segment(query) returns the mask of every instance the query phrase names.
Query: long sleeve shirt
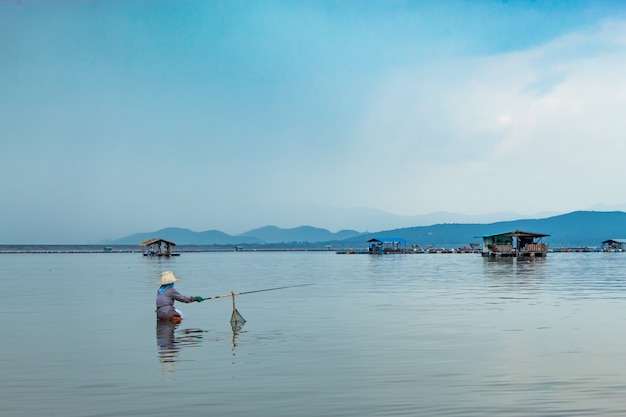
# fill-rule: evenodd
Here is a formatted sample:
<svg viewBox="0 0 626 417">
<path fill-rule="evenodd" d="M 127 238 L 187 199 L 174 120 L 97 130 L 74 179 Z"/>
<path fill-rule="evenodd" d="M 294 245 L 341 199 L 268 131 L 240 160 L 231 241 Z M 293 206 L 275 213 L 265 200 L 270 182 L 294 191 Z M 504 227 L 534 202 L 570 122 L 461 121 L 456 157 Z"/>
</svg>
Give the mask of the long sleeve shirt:
<svg viewBox="0 0 626 417">
<path fill-rule="evenodd" d="M 196 300 L 191 296 L 185 296 L 180 293 L 174 288 L 173 288 L 168 288 L 162 293 L 157 293 L 156 302 L 157 312 L 157 318 L 171 318 L 177 316 L 181 316 L 174 307 L 174 300 L 179 301 L 185 303 L 190 303 Z"/>
</svg>

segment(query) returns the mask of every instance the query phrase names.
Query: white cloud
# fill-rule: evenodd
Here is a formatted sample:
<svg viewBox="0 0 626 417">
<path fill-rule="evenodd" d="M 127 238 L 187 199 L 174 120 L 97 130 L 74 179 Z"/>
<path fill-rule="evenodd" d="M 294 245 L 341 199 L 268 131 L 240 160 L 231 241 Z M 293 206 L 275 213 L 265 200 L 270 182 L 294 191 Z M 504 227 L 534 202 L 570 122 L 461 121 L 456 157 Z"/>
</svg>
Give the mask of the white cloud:
<svg viewBox="0 0 626 417">
<path fill-rule="evenodd" d="M 378 93 L 372 96 L 370 108 L 362 131 L 363 143 L 357 154 L 360 159 L 378 160 L 384 166 L 393 166 L 400 175 L 414 174 L 411 180 L 398 179 L 394 188 L 392 174 L 378 171 L 386 180 L 373 181 L 372 185 L 388 196 L 396 192 L 394 201 L 403 201 L 414 210 L 425 212 L 448 209 L 463 202 L 468 212 L 484 212 L 484 203 L 500 203 L 503 210 L 534 210 L 539 203 L 546 210 L 569 210 L 592 205 L 596 202 L 619 203 L 614 184 L 626 180 L 626 175 L 617 168 L 606 185 L 607 169 L 620 166 L 626 147 L 623 137 L 626 121 L 621 113 L 626 106 L 626 85 L 623 81 L 626 73 L 626 25 L 622 22 L 608 22 L 597 31 L 569 35 L 530 50 L 499 55 L 448 61 L 437 66 L 421 67 L 392 74 Z M 530 200 L 519 199 L 519 187 L 533 187 Z M 550 184 L 565 181 L 575 181 L 578 186 L 564 193 L 563 187 Z M 439 71 L 441 65 L 457 68 Z M 406 193 L 414 197 L 401 197 L 397 193 Z"/>
</svg>

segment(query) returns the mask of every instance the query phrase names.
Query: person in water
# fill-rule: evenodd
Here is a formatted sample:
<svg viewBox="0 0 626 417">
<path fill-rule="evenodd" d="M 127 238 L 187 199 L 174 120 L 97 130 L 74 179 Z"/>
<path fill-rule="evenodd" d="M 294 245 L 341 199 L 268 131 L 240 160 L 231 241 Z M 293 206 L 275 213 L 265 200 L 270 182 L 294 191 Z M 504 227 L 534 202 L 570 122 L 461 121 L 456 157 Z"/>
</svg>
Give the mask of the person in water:
<svg viewBox="0 0 626 417">
<path fill-rule="evenodd" d="M 182 316 L 181 312 L 174 308 L 174 301 L 178 301 L 186 303 L 197 302 L 202 302 L 204 298 L 197 296 L 185 296 L 178 292 L 174 287 L 174 283 L 180 281 L 182 278 L 175 276 L 172 271 L 166 271 L 161 274 L 160 281 L 155 284 L 160 286 L 159 287 L 156 299 L 156 311 L 157 319 L 170 321 L 176 323 L 180 322 L 182 320 Z"/>
</svg>

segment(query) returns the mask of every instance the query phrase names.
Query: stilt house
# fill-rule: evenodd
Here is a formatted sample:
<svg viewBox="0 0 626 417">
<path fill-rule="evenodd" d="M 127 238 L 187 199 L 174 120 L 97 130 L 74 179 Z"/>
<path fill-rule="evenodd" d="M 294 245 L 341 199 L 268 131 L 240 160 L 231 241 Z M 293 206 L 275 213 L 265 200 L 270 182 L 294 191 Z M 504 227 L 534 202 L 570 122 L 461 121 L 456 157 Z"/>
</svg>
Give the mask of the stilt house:
<svg viewBox="0 0 626 417">
<path fill-rule="evenodd" d="M 407 253 L 406 244 L 407 244 L 407 240 L 403 238 L 374 238 L 367 241 L 369 244 L 369 254 L 382 254 L 403 253 Z"/>
<path fill-rule="evenodd" d="M 179 256 L 179 253 L 172 253 L 172 247 L 177 245 L 175 243 L 159 238 L 154 239 L 150 239 L 146 241 L 137 245 L 144 248 L 143 256 Z"/>
<path fill-rule="evenodd" d="M 548 249 L 546 244 L 541 242 L 541 239 L 551 235 L 546 234 L 527 232 L 517 230 L 509 232 L 490 234 L 475 236 L 483 239 L 481 256 L 495 257 L 500 256 L 504 257 L 517 256 L 546 256 Z"/>
</svg>

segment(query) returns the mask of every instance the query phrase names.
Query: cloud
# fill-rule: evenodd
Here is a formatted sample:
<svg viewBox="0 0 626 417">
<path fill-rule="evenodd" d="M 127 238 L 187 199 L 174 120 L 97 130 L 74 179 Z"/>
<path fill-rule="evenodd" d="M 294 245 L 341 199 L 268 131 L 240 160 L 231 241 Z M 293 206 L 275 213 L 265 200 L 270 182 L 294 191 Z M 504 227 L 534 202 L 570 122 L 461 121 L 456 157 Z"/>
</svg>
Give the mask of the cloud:
<svg viewBox="0 0 626 417">
<path fill-rule="evenodd" d="M 530 210 L 538 204 L 544 204 L 546 209 L 574 209 L 592 201 L 617 201 L 610 185 L 598 185 L 606 180 L 608 166 L 618 166 L 626 146 L 622 136 L 626 123 L 619 113 L 625 107 L 626 91 L 623 81 L 626 65 L 626 49 L 623 42 L 626 33 L 624 22 L 609 21 L 596 30 L 567 35 L 528 50 L 458 59 L 451 57 L 431 66 L 421 66 L 391 74 L 372 97 L 363 132 L 363 145 L 357 153 L 359 160 L 369 156 L 383 167 L 390 166 L 402 177 L 398 182 L 415 197 L 405 199 L 411 210 L 433 211 L 446 209 L 451 204 L 459 204 L 460 198 L 451 196 L 465 196 L 464 206 L 469 212 L 479 213 L 486 203 L 496 204 L 499 199 L 517 199 L 516 205 L 523 210 Z M 575 181 L 583 192 L 564 193 L 559 186 L 549 185 L 564 180 Z M 517 198 L 519 187 L 536 187 L 526 195 L 535 197 L 526 201 Z M 626 174 L 613 171 L 613 181 L 626 181 Z M 380 170 L 380 174 L 390 183 L 393 177 Z M 384 180 L 374 185 L 384 189 Z M 428 181 L 414 181 L 421 177 Z"/>
</svg>

